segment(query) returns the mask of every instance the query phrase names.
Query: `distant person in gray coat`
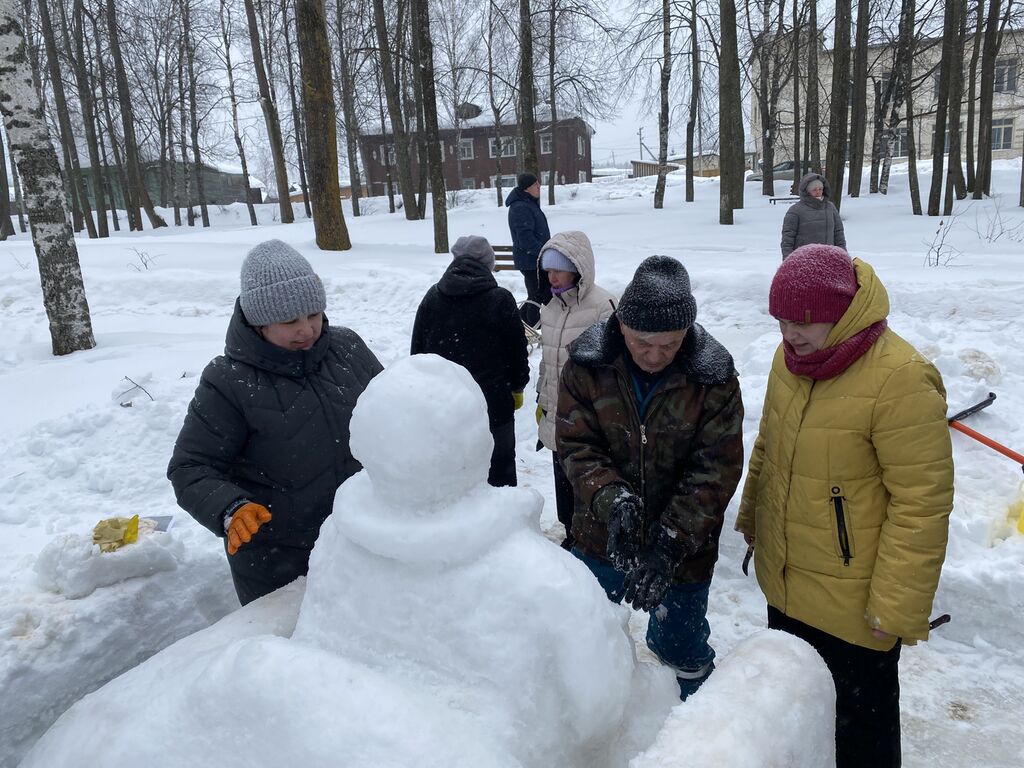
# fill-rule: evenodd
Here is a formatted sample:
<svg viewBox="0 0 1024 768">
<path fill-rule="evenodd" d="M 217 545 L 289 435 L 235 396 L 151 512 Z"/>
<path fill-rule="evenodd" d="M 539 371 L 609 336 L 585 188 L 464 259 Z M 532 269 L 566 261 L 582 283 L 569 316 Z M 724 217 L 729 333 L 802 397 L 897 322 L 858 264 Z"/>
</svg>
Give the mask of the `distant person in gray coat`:
<svg viewBox="0 0 1024 768">
<path fill-rule="evenodd" d="M 330 327 L 325 315 L 326 295 L 322 282 L 306 259 L 279 239 L 255 245 L 241 267 L 241 291 L 228 328 L 224 353 L 205 368 L 174 447 L 168 472 L 179 506 L 223 540 L 236 591 L 242 605 L 289 583 L 307 572 L 309 556 L 323 522 L 331 512 L 337 487 L 361 468 L 349 449 L 349 422 L 356 400 L 382 366 L 355 331 L 342 327 Z"/>
<path fill-rule="evenodd" d="M 824 176 L 811 172 L 802 178 L 798 188 L 800 200 L 789 208 L 785 216 L 782 229 L 781 250 L 783 259 L 789 256 L 792 251 L 801 246 L 814 243 L 835 245 L 846 250 L 846 241 L 843 223 L 837 209 L 830 199 L 830 187 Z"/>
</svg>

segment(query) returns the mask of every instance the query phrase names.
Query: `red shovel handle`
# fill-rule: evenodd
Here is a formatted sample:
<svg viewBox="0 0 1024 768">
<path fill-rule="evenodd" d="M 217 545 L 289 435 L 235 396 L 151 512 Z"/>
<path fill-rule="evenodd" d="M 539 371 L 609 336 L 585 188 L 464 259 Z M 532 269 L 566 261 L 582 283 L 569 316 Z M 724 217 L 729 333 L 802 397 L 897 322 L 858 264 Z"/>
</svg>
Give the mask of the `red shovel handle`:
<svg viewBox="0 0 1024 768">
<path fill-rule="evenodd" d="M 1024 455 L 1016 452 L 1006 447 L 958 421 L 950 421 L 949 427 L 967 435 L 1020 464 L 1024 467 Z"/>
</svg>

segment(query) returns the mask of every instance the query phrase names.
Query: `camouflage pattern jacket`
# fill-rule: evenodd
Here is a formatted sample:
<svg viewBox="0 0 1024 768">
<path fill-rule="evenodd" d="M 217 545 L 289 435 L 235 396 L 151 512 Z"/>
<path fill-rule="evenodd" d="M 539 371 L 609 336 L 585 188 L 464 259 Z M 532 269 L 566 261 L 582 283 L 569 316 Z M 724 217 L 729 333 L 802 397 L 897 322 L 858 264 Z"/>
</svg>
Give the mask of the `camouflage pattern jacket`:
<svg viewBox="0 0 1024 768">
<path fill-rule="evenodd" d="M 589 329 L 570 346 L 570 359 L 562 372 L 556 420 L 557 450 L 575 493 L 573 533 L 578 549 L 607 563 L 607 522 L 614 493 L 600 493 L 604 488 L 623 486 L 643 498 L 645 513 L 644 538 L 658 521 L 679 533 L 686 552 L 675 574 L 676 582 L 704 582 L 712 577 L 725 510 L 738 485 L 743 463 L 742 431 L 743 409 L 739 384 L 731 357 L 725 348 L 696 323 L 689 331 L 677 356 L 666 369 L 641 422 L 626 362 L 627 350 L 615 315 Z"/>
</svg>

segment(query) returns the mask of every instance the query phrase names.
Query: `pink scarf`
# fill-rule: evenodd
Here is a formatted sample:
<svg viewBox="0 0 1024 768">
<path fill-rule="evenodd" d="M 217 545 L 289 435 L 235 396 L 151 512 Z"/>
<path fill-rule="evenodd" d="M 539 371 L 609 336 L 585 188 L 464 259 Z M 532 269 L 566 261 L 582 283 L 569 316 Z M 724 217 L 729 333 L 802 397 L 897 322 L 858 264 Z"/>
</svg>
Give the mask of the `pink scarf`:
<svg viewBox="0 0 1024 768">
<path fill-rule="evenodd" d="M 785 361 L 788 370 L 795 375 L 808 377 L 814 380 L 826 380 L 839 375 L 864 354 L 881 335 L 887 327 L 887 322 L 884 318 L 836 346 L 821 349 L 808 355 L 798 356 L 790 343 L 783 341 Z"/>
</svg>

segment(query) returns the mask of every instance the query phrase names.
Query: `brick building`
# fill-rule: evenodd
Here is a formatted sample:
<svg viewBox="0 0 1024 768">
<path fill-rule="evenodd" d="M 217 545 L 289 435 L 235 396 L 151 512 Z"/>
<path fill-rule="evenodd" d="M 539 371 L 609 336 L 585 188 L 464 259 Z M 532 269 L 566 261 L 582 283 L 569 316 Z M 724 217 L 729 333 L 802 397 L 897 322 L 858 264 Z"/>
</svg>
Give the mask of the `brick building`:
<svg viewBox="0 0 1024 768">
<path fill-rule="evenodd" d="M 518 123 L 501 125 L 500 141 L 493 123 L 476 118 L 458 128 L 444 128 L 440 130 L 445 184 L 447 190 L 495 188 L 500 166 L 503 189 L 509 189 L 515 185 L 516 174 L 522 170 L 522 150 Z M 542 183 L 547 184 L 551 166 L 552 148 L 554 144 L 557 166 L 556 184 L 572 184 L 592 181 L 592 162 L 591 139 L 595 130 L 579 117 L 558 120 L 553 131 L 550 121 L 538 120 L 536 124 L 536 148 L 541 171 Z M 360 143 L 366 174 L 365 182 L 373 196 L 386 194 L 386 175 L 385 152 L 389 153 L 391 167 L 397 162 L 390 134 L 384 135 L 379 133 L 360 136 Z M 420 170 L 418 161 L 413 152 L 412 171 L 414 183 L 418 183 Z M 392 169 L 392 180 L 397 194 L 398 190 L 398 175 Z"/>
</svg>

